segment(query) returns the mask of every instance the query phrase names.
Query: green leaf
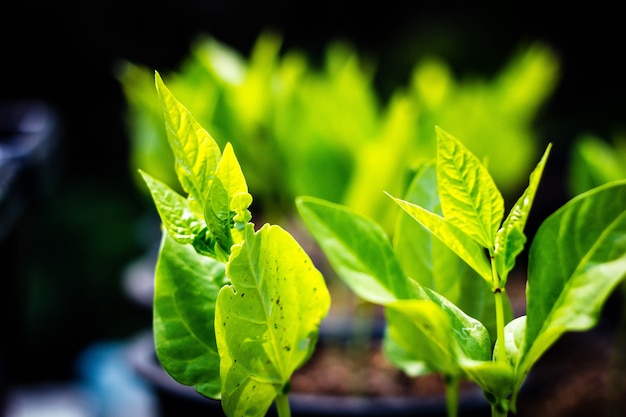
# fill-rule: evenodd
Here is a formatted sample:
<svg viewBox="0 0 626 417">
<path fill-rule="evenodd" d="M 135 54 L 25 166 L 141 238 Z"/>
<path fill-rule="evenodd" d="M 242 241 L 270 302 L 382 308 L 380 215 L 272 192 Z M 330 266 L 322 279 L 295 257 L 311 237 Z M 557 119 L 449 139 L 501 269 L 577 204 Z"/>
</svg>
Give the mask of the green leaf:
<svg viewBox="0 0 626 417">
<path fill-rule="evenodd" d="M 233 246 L 227 272 L 232 284 L 223 288 L 219 293 L 215 321 L 215 331 L 221 361 L 222 397 L 223 408 L 228 416 L 264 416 L 276 396 L 288 393 L 291 375 L 312 355 L 317 339 L 320 321 L 327 315 L 330 304 L 330 298 L 323 276 L 314 266 L 311 260 L 290 234 L 278 226 L 266 225 L 255 233 L 251 224 L 246 229 L 246 236 L 243 243 Z"/>
<path fill-rule="evenodd" d="M 339 277 L 361 298 L 373 303 L 383 304 L 400 299 L 415 298 L 419 291 L 419 285 L 414 281 L 406 277 L 397 260 L 391 244 L 381 227 L 376 223 L 344 206 L 313 197 L 299 197 L 296 201 L 297 208 L 308 229 L 322 249 Z"/>
<path fill-rule="evenodd" d="M 462 366 L 468 378 L 478 384 L 484 392 L 486 397 L 490 403 L 498 405 L 500 409 L 508 409 L 508 403 L 507 398 L 512 392 L 514 381 L 514 368 L 505 362 L 495 361 L 477 361 L 465 359 L 461 361 Z"/>
<path fill-rule="evenodd" d="M 505 350 L 506 361 L 515 369 L 517 368 L 519 359 L 522 357 L 525 340 L 526 316 L 522 315 L 509 322 L 504 328 Z M 498 359 L 501 353 L 496 349 L 494 351 L 494 358 Z"/>
<path fill-rule="evenodd" d="M 585 331 L 596 324 L 603 304 L 615 288 L 626 276 L 626 181 L 617 181 L 586 192 L 571 200 L 545 220 L 538 230 L 530 248 L 527 290 L 527 313 L 524 348 L 518 361 L 516 388 L 520 386 L 532 366 L 547 349 L 566 331 Z"/>
<path fill-rule="evenodd" d="M 420 354 L 416 355 L 413 351 L 414 347 L 411 346 L 405 349 L 389 335 L 389 326 L 386 326 L 382 347 L 384 355 L 396 368 L 401 370 L 409 376 L 416 377 L 434 372 L 422 358 L 426 355 Z"/>
<path fill-rule="evenodd" d="M 245 178 L 242 171 L 231 144 L 227 143 L 224 148 L 224 150 L 216 170 L 215 176 L 220 179 L 231 200 L 234 196 L 241 193 L 248 193 L 248 189 Z M 229 208 L 233 211 L 233 206 Z"/>
<path fill-rule="evenodd" d="M 429 369 L 449 375 L 462 376 L 461 364 L 463 360 L 485 361 L 491 359 L 491 340 L 487 330 L 479 321 L 470 317 L 448 300 L 431 290 L 425 288 L 421 299 L 405 300 L 396 301 L 385 305 L 385 310 L 389 335 L 406 353 L 416 361 L 423 361 Z"/>
<path fill-rule="evenodd" d="M 231 244 L 241 242 L 243 238 L 242 234 L 237 232 L 242 231 L 247 223 L 251 220 L 251 215 L 248 209 L 252 201 L 252 197 L 248 192 L 246 181 L 238 161 L 235 155 L 231 143 L 226 143 L 223 153 L 216 170 L 214 182 L 211 188 L 211 201 L 207 203 L 205 209 L 210 205 L 213 213 L 218 221 L 216 227 L 224 229 L 219 234 L 224 236 L 223 240 L 218 239 L 222 248 L 229 254 Z M 213 197 L 214 189 L 220 191 Z M 220 200 L 219 204 L 214 203 L 214 199 Z M 226 195 L 226 201 L 223 200 Z"/>
<path fill-rule="evenodd" d="M 153 322 L 156 350 L 160 362 L 168 373 L 181 384 L 194 386 L 199 393 L 211 398 L 220 398 L 221 382 L 219 372 L 219 359 L 213 325 L 217 295 L 221 287 L 227 283 L 224 264 L 196 253 L 191 245 L 178 243 L 164 230 L 155 275 L 155 287 L 153 311 Z"/>
<path fill-rule="evenodd" d="M 149 189 L 162 222 L 169 234 L 179 243 L 184 244 L 193 242 L 195 238 L 205 227 L 204 222 L 194 216 L 189 208 L 187 200 L 163 183 L 153 178 L 148 174 L 140 170 L 140 173 L 147 185 Z"/>
<path fill-rule="evenodd" d="M 485 248 L 492 249 L 496 233 L 500 226 L 504 215 L 504 201 L 491 176 L 475 155 L 470 152 L 460 141 L 440 128 L 436 126 L 437 140 L 437 172 L 439 195 L 444 218 L 468 235 Z"/>
<path fill-rule="evenodd" d="M 205 201 L 209 196 L 210 185 L 221 156 L 219 146 L 207 131 L 198 123 L 187 109 L 179 102 L 165 85 L 159 74 L 155 72 L 155 81 L 159 99 L 161 104 L 168 139 L 175 158 L 176 172 L 183 189 L 188 193 L 189 205 L 196 217 L 202 218 L 204 214 L 202 207 Z"/>
<path fill-rule="evenodd" d="M 429 370 L 446 374 L 458 375 L 461 371 L 457 359 L 457 354 L 448 318 L 441 308 L 431 301 L 423 300 L 400 300 L 386 304 L 385 311 L 389 337 L 395 341 L 406 353 L 415 360 L 421 360 L 427 364 Z"/>
<path fill-rule="evenodd" d="M 447 246 L 470 266 L 486 281 L 491 284 L 492 280 L 491 269 L 487 260 L 486 255 L 481 246 L 464 232 L 442 217 L 423 208 L 417 205 L 389 195 L 400 207 Z"/>
<path fill-rule="evenodd" d="M 500 278 L 500 287 L 504 287 L 507 280 L 508 274 L 514 267 L 516 258 L 522 251 L 526 242 L 526 238 L 523 231 L 536 194 L 543 171 L 552 145 L 549 144 L 543 156 L 531 174 L 528 186 L 521 197 L 517 200 L 496 236 L 494 253 L 496 268 Z"/>
<path fill-rule="evenodd" d="M 211 183 L 209 195 L 204 207 L 205 213 L 205 217 L 209 230 L 216 240 L 217 245 L 216 250 L 219 259 L 226 263 L 233 241 L 231 233 L 231 216 L 229 208 L 229 197 L 228 192 L 222 183 L 219 177 L 215 177 Z"/>
<path fill-rule="evenodd" d="M 403 210 L 398 216 L 393 240 L 394 250 L 406 274 L 416 280 L 422 285 L 434 290 L 456 305 L 467 314 L 481 321 L 489 330 L 494 340 L 496 335 L 495 304 L 491 288 L 473 269 L 441 241 Z M 420 166 L 413 179 L 403 199 L 439 215 L 441 211 L 437 191 L 435 162 L 431 161 Z M 510 303 L 506 304 L 510 313 Z"/>
</svg>

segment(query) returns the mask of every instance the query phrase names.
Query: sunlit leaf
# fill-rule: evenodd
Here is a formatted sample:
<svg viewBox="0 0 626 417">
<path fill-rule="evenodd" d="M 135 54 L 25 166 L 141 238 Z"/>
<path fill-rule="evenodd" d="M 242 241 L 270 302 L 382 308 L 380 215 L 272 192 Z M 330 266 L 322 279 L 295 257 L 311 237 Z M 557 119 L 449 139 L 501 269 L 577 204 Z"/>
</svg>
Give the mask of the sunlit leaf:
<svg viewBox="0 0 626 417">
<path fill-rule="evenodd" d="M 504 215 L 504 201 L 490 174 L 477 157 L 473 154 L 457 139 L 437 126 L 437 176 L 439 195 L 444 218 L 468 235 L 485 248 L 492 249 L 496 233 L 500 226 Z"/>
<path fill-rule="evenodd" d="M 492 279 L 491 270 L 485 253 L 479 244 L 461 230 L 442 217 L 419 206 L 395 197 L 390 196 L 402 209 L 428 230 L 476 271 L 486 282 L 491 283 Z"/>
<path fill-rule="evenodd" d="M 187 109 L 177 100 L 166 86 L 158 73 L 156 73 L 155 81 L 159 99 L 162 107 L 166 130 L 169 142 L 175 157 L 176 171 L 180 182 L 183 188 L 189 195 L 190 207 L 196 216 L 201 218 L 204 214 L 202 208 L 204 201 L 208 198 L 211 180 L 215 172 L 221 153 L 217 144 L 211 136 L 195 119 Z"/>
<path fill-rule="evenodd" d="M 187 200 L 163 183 L 153 178 L 147 173 L 140 171 L 140 173 L 147 185 L 149 189 L 158 212 L 163 223 L 166 229 L 175 240 L 181 244 L 192 243 L 197 234 L 204 228 L 204 222 L 195 217 L 189 208 Z"/>
<path fill-rule="evenodd" d="M 491 286 L 475 271 L 438 238 L 431 233 L 407 213 L 403 211 L 398 216 L 393 240 L 394 250 L 406 274 L 425 286 L 434 290 L 456 305 L 467 314 L 478 319 L 488 328 L 493 339 L 496 335 L 495 304 Z M 403 199 L 441 216 L 436 179 L 435 162 L 421 164 Z M 510 303 L 507 303 L 507 322 L 510 317 Z"/>
<path fill-rule="evenodd" d="M 320 323 L 327 313 L 330 305 L 330 298 L 323 276 L 314 266 L 311 260 L 290 234 L 278 226 L 266 225 L 255 233 L 251 224 L 247 228 L 244 242 L 234 247 L 226 270 L 232 284 L 223 288 L 218 295 L 215 323 L 216 338 L 221 360 L 222 404 L 227 416 L 264 416 L 276 396 L 288 393 L 291 374 L 309 358 L 315 347 Z"/>
</svg>

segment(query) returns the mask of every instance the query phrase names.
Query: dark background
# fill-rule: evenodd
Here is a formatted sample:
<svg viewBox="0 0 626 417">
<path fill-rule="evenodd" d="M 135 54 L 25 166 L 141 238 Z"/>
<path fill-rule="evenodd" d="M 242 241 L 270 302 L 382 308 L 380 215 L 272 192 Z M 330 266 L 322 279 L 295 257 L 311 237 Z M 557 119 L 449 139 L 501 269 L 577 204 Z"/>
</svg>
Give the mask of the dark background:
<svg viewBox="0 0 626 417">
<path fill-rule="evenodd" d="M 2 245 L 3 280 L 16 279 L 16 283 L 3 287 L 10 298 L 3 311 L 6 373 L 8 383 L 72 378 L 74 356 L 89 343 L 104 338 L 124 338 L 151 323 L 151 312 L 127 299 L 121 291 L 120 272 L 130 260 L 144 252 L 145 235 L 137 223 L 146 206 L 131 182 L 124 117 L 125 105 L 121 87 L 114 75 L 114 66 L 121 58 L 165 73 L 177 66 L 197 34 L 209 34 L 246 55 L 262 29 L 275 28 L 283 34 L 285 48 L 299 48 L 318 58 L 330 40 L 348 39 L 362 53 L 377 59 L 379 68 L 375 82 L 383 98 L 392 88 L 405 84 L 411 68 L 421 55 L 434 53 L 446 60 L 458 76 L 495 74 L 520 45 L 537 40 L 548 43 L 559 56 L 561 67 L 560 83 L 536 122 L 543 141 L 556 143 L 545 175 L 557 186 L 557 192 L 540 191 L 541 211 L 550 212 L 562 204 L 566 196 L 564 174 L 569 143 L 578 135 L 587 131 L 608 138 L 624 127 L 626 86 L 623 75 L 624 34 L 621 12 L 601 2 L 572 3 L 486 2 L 415 2 L 387 1 L 355 3 L 325 0 L 316 2 L 256 1 L 120 1 L 69 3 L 29 0 L 0 6 L 0 99 L 41 99 L 55 108 L 61 122 L 62 139 L 54 158 L 58 168 L 54 184 L 26 206 Z"/>
</svg>

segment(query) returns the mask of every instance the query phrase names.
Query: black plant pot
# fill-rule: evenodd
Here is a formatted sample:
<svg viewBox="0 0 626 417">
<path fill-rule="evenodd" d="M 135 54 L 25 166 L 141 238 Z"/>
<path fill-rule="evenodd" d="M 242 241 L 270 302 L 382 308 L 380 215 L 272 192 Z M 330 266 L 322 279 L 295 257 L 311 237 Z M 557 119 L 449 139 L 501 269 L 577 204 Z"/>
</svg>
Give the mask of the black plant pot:
<svg viewBox="0 0 626 417">
<path fill-rule="evenodd" d="M 311 417 L 315 416 L 334 417 L 368 417 L 410 416 L 446 417 L 445 399 L 442 395 L 418 397 L 381 397 L 322 395 L 293 392 L 289 395 L 292 417 Z M 188 417 L 201 416 L 224 416 L 220 402 L 206 398 L 199 394 L 191 387 L 181 385 L 170 377 L 163 369 L 156 358 L 152 333 L 148 331 L 139 335 L 128 346 L 128 357 L 132 368 L 150 384 L 157 394 L 162 417 L 171 417 L 183 415 Z M 487 416 L 490 412 L 490 407 L 480 389 L 462 390 L 459 406 L 459 417 Z M 277 413 L 272 407 L 266 416 L 276 417 Z"/>
</svg>

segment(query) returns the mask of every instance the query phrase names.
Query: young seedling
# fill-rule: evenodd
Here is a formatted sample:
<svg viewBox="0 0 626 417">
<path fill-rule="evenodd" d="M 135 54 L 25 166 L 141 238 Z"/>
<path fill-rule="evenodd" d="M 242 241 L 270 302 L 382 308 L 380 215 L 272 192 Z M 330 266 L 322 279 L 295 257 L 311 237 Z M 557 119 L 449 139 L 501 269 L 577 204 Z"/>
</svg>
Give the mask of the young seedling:
<svg viewBox="0 0 626 417">
<path fill-rule="evenodd" d="M 313 197 L 298 197 L 297 206 L 307 227 L 321 247 L 340 278 L 361 298 L 384 306 L 387 325 L 384 341 L 385 353 L 392 363 L 412 376 L 433 372 L 442 374 L 446 383 L 448 416 L 456 416 L 458 407 L 458 381 L 467 378 L 480 386 L 491 406 L 493 417 L 515 412 L 519 392 L 531 368 L 549 347 L 565 332 L 588 330 L 596 324 L 604 302 L 626 274 L 626 181 L 617 181 L 591 190 L 572 199 L 543 222 L 532 240 L 528 256 L 526 314 L 513 319 L 506 289 L 508 277 L 526 243 L 524 230 L 550 150 L 550 144 L 530 177 L 529 185 L 505 218 L 503 198 L 484 165 L 455 138 L 437 127 L 437 155 L 435 163 L 425 165 L 417 172 L 405 199 L 390 196 L 409 217 L 403 216 L 391 242 L 378 224 L 346 207 Z M 407 218 L 420 228 L 408 227 Z"/>
<path fill-rule="evenodd" d="M 156 85 L 169 142 L 174 155 L 176 172 L 186 198 L 141 170 L 163 224 L 162 240 L 156 268 L 153 314 L 153 327 L 157 356 L 165 370 L 181 384 L 192 386 L 203 396 L 220 400 L 227 416 L 264 416 L 273 403 L 280 417 L 290 417 L 289 396 L 291 374 L 306 362 L 315 349 L 320 321 L 328 314 L 330 297 L 323 277 L 294 238 L 280 226 L 265 224 L 256 231 L 249 210 L 252 200 L 243 174 L 230 142 L 221 153 L 217 144 L 167 88 L 157 72 Z"/>
</svg>

